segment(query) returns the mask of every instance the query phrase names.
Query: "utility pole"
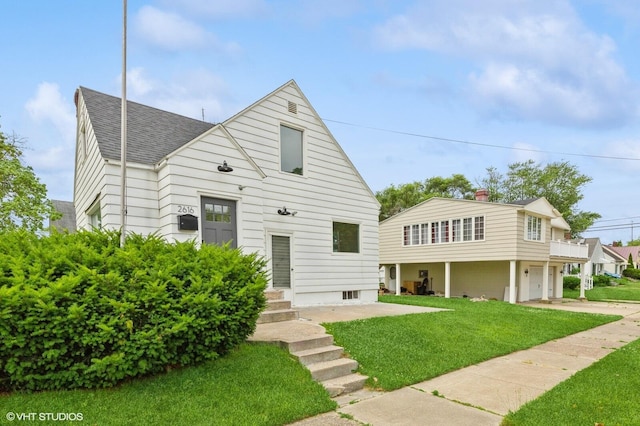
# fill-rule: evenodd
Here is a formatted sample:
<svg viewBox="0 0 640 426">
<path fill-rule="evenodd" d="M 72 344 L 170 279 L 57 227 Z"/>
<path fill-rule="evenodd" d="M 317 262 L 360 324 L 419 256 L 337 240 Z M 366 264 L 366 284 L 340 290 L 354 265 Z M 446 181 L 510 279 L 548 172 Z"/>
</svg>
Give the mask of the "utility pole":
<svg viewBox="0 0 640 426">
<path fill-rule="evenodd" d="M 123 35 L 122 58 L 122 94 L 121 117 L 121 210 L 120 214 L 121 232 L 120 246 L 124 247 L 126 236 L 126 216 L 127 212 L 126 197 L 126 172 L 127 138 L 127 111 L 126 88 L 126 70 L 127 62 L 126 60 L 127 54 L 126 50 L 127 46 L 127 0 L 123 0 Z"/>
</svg>

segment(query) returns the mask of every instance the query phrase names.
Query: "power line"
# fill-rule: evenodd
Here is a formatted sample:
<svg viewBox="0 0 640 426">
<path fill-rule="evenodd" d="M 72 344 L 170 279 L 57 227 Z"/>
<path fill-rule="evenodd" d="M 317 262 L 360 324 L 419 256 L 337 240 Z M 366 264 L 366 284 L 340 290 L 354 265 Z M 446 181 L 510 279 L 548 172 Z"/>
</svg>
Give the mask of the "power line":
<svg viewBox="0 0 640 426">
<path fill-rule="evenodd" d="M 602 219 L 594 221 L 594 223 L 601 222 L 602 222 L 621 221 L 635 219 L 639 219 L 640 217 L 640 216 L 634 216 L 630 217 L 621 218 L 613 219 Z"/>
<path fill-rule="evenodd" d="M 447 142 L 469 145 L 503 149 L 521 151 L 540 153 L 571 156 L 580 157 L 605 159 L 633 161 L 640 161 L 640 158 L 635 158 L 587 154 L 570 153 L 550 151 L 528 148 L 512 147 L 500 145 L 475 142 L 435 136 L 426 135 L 415 133 L 381 128 L 356 124 L 342 121 L 323 118 L 322 120 L 326 122 L 330 122 L 344 125 L 354 127 L 401 135 L 419 138 L 437 140 Z"/>
</svg>

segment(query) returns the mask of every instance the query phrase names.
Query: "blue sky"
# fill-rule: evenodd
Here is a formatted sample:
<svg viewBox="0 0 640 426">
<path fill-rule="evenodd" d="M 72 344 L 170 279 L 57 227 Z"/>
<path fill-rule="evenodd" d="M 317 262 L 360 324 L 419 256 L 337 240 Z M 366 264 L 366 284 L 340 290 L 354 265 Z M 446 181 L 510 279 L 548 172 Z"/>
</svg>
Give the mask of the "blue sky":
<svg viewBox="0 0 640 426">
<path fill-rule="evenodd" d="M 536 0 L 433 0 L 411 1 L 385 0 L 245 0 L 223 1 L 197 0 L 128 0 L 128 99 L 196 118 L 216 122 L 224 120 L 291 79 L 295 79 L 374 192 L 392 184 L 462 173 L 475 184 L 491 165 L 504 173 L 509 163 L 531 159 L 541 163 L 567 160 L 593 178 L 578 208 L 602 214 L 598 227 L 622 227 L 583 234 L 609 243 L 614 240 L 627 241 L 640 234 L 640 203 L 638 193 L 640 178 L 640 11 L 635 0 L 540 1 Z M 0 130 L 27 138 L 29 148 L 25 158 L 48 188 L 51 198 L 72 200 L 75 130 L 74 90 L 81 85 L 119 97 L 122 65 L 122 1 L 95 1 L 1 0 L 0 45 L 4 60 L 0 82 Z M 472 142 L 450 142 L 430 137 Z"/>
</svg>

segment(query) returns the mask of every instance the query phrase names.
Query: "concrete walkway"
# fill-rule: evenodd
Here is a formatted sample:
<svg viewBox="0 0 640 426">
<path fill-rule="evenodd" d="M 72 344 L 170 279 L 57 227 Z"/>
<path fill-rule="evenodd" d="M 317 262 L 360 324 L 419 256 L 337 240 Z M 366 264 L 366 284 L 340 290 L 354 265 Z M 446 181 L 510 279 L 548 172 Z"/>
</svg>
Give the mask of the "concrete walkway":
<svg viewBox="0 0 640 426">
<path fill-rule="evenodd" d="M 578 371 L 585 368 L 620 347 L 640 338 L 640 303 L 608 303 L 596 302 L 556 301 L 551 304 L 529 303 L 526 306 L 582 312 L 624 315 L 624 319 L 546 343 L 527 350 L 517 352 L 449 373 L 436 378 L 391 392 L 377 392 L 364 390 L 335 398 L 340 407 L 335 411 L 293 423 L 297 426 L 344 426 L 368 424 L 373 426 L 390 425 L 499 425 L 504 415 L 546 392 Z M 318 323 L 350 320 L 371 317 L 433 311 L 429 309 L 399 305 L 378 303 L 373 305 L 300 308 L 300 326 L 318 327 Z"/>
</svg>

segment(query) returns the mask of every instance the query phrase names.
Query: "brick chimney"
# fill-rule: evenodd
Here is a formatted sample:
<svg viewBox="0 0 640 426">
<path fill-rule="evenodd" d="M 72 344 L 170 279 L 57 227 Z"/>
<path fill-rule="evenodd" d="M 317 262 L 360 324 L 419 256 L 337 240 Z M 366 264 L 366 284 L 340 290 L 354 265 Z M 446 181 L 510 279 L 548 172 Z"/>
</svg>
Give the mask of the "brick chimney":
<svg viewBox="0 0 640 426">
<path fill-rule="evenodd" d="M 489 193 L 487 189 L 478 189 L 475 193 L 475 199 L 478 201 L 488 202 Z"/>
</svg>

